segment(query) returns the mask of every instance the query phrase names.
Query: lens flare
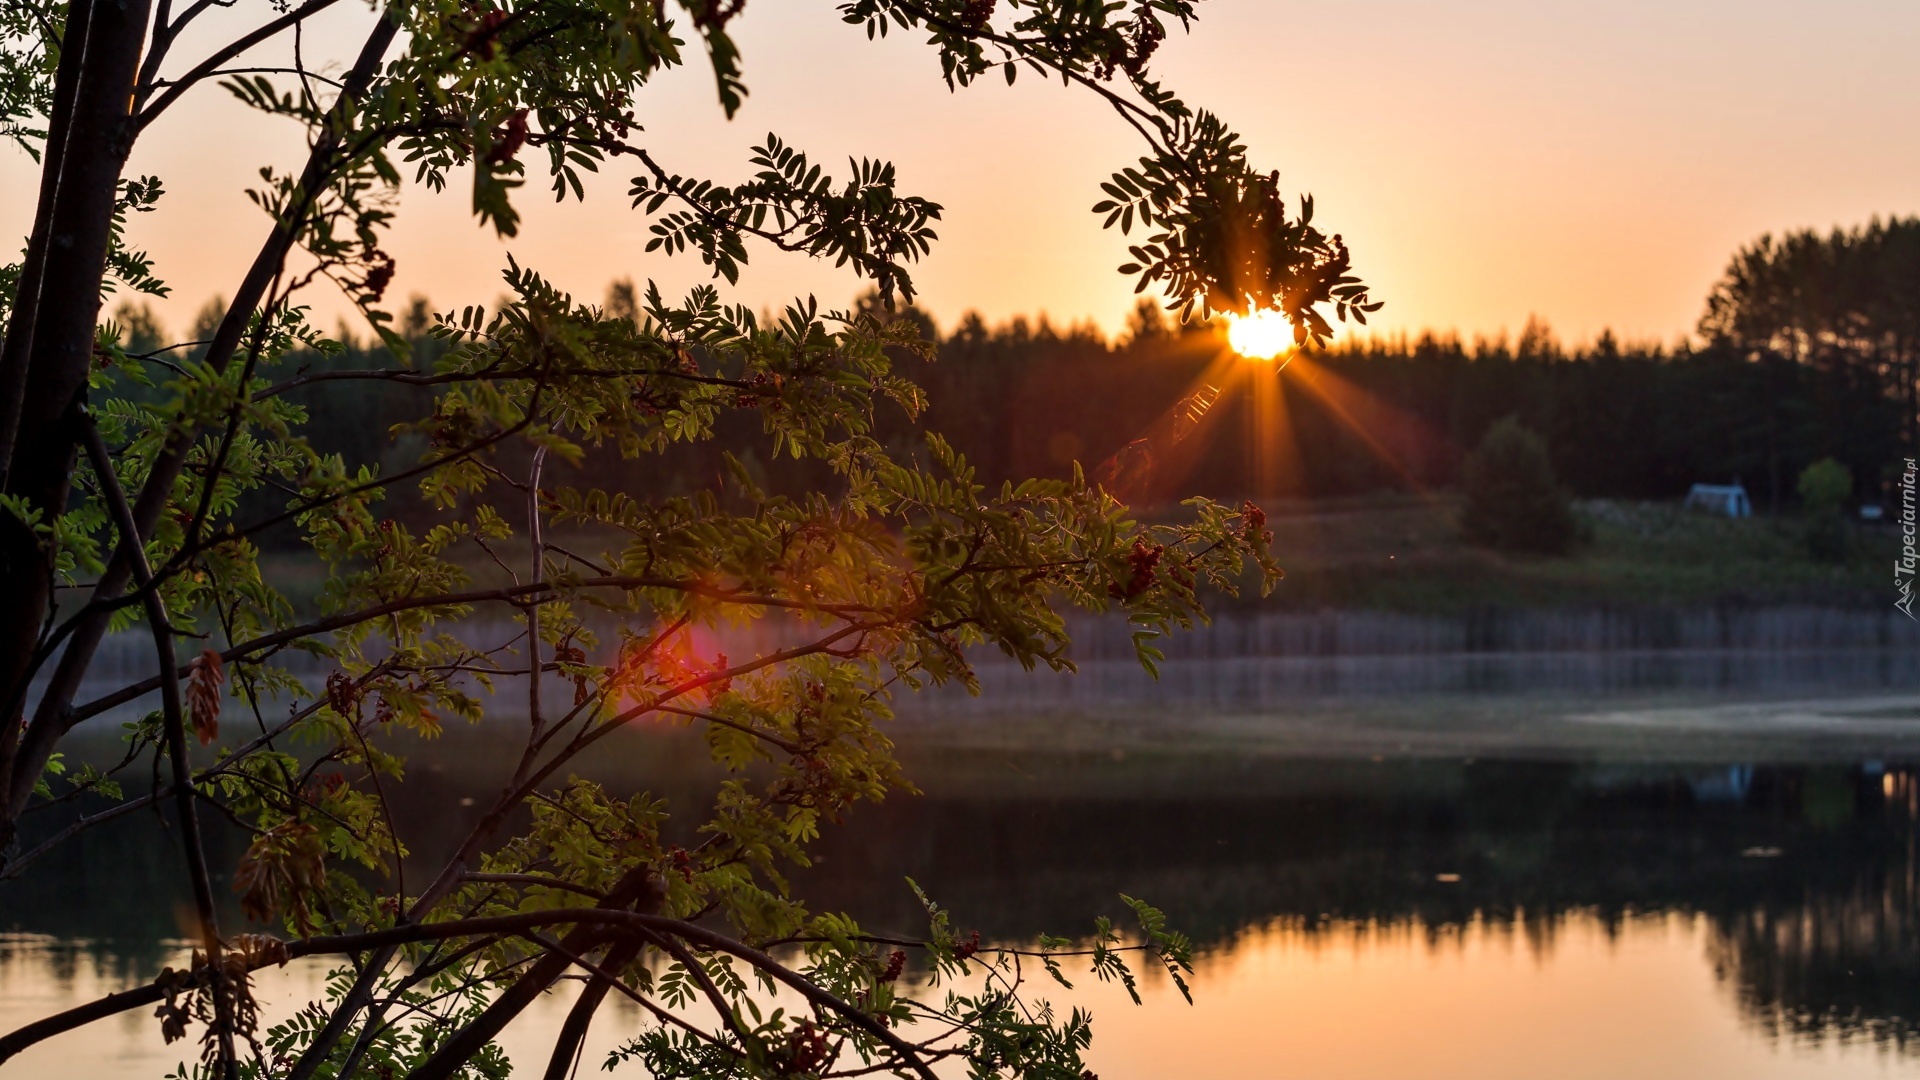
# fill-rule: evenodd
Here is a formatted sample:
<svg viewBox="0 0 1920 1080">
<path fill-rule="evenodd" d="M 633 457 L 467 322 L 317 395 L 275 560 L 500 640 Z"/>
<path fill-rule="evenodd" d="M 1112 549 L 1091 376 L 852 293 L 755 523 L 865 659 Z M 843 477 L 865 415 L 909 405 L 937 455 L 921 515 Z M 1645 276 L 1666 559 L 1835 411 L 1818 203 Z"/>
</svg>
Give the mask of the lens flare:
<svg viewBox="0 0 1920 1080">
<path fill-rule="evenodd" d="M 1229 315 L 1228 340 L 1233 351 L 1243 357 L 1256 360 L 1271 360 L 1290 351 L 1293 346 L 1293 328 L 1282 313 L 1272 310 L 1259 310 L 1245 316 Z"/>
</svg>

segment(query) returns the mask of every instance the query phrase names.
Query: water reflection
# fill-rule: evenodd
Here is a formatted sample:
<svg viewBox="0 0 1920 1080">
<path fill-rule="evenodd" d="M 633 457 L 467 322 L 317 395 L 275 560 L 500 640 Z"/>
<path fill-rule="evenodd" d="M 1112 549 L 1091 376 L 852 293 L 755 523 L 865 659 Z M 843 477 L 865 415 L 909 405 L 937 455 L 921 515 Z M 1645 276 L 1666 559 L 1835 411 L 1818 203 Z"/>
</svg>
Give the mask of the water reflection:
<svg viewBox="0 0 1920 1080">
<path fill-rule="evenodd" d="M 1330 1080 L 1538 1080 L 1617 1080 L 1622 1077 L 1770 1080 L 1912 1075 L 1920 1064 L 1865 1043 L 1774 1042 L 1740 1021 L 1722 984 L 1701 959 L 1710 932 L 1701 917 L 1671 913 L 1633 917 L 1618 925 L 1570 914 L 1544 942 L 1511 923 L 1473 922 L 1432 934 L 1425 927 L 1330 924 L 1313 931 L 1291 924 L 1248 933 L 1201 970 L 1202 1004 L 1190 1010 L 1150 997 L 1148 1014 L 1095 1005 L 1097 1065 L 1103 1080 L 1201 1075 L 1211 1078 L 1293 1076 Z M 1193 1069 L 1196 1050 L 1207 1066 Z"/>
<path fill-rule="evenodd" d="M 1752 1033 L 1805 1049 L 1828 1042 L 1866 1044 L 1902 1055 L 1920 1047 L 1920 925 L 1915 908 L 1915 775 L 1881 766 L 1645 768 L 1528 762 L 1318 764 L 1278 770 L 1272 785 L 1296 793 L 1238 798 L 930 800 L 832 839 L 811 889 L 881 926 L 911 926 L 908 898 L 876 896 L 872 886 L 903 866 L 952 908 L 1021 935 L 1071 926 L 1089 910 L 1110 910 L 1115 892 L 1153 897 L 1226 961 L 1253 947 L 1312 954 L 1330 948 L 1372 965 L 1418 964 L 1427 952 L 1483 956 L 1495 943 L 1517 944 L 1540 965 L 1588 964 L 1601 942 L 1624 949 L 1678 952 L 1688 972 L 1710 972 Z M 1399 1006 L 1431 1008 L 1401 995 L 1363 1006 L 1382 1019 Z M 1620 1029 L 1624 1018 L 1601 1014 L 1582 1019 L 1595 1028 Z M 1478 975 L 1457 969 L 1462 986 L 1435 993 L 1470 993 Z M 1718 1066 L 1703 1075 L 1740 1075 Z"/>
<path fill-rule="evenodd" d="M 822 843 L 820 864 L 797 883 L 818 907 L 848 910 L 873 929 L 912 932 L 918 912 L 901 879 L 912 875 L 968 928 L 1009 939 L 1083 930 L 1091 913 L 1119 914 L 1116 893 L 1149 897 L 1206 948 L 1197 1010 L 1162 1003 L 1136 1021 L 1100 987 L 1088 990 L 1106 1018 L 1103 1078 L 1145 1077 L 1186 1039 L 1223 1039 L 1221 1024 L 1257 1022 L 1311 1070 L 1260 1066 L 1244 1047 L 1222 1040 L 1180 1075 L 1445 1076 L 1599 1075 L 1592 1062 L 1611 1062 L 1612 1076 L 1858 1075 L 1920 1065 L 1920 918 L 1914 909 L 1920 776 L 1902 765 L 1630 765 L 1556 761 L 1207 759 L 1183 772 L 1162 760 L 980 758 L 907 746 L 931 793 L 855 815 Z M 185 895 L 167 856 L 172 839 L 147 815 L 132 815 L 122 826 L 98 831 L 22 880 L 0 884 L 0 926 L 31 936 L 0 939 L 0 1012 L 8 1025 L 150 975 L 178 951 L 180 930 L 153 894 Z M 443 820 L 448 835 L 423 837 L 422 849 L 453 843 L 458 822 L 434 811 L 487 792 L 494 779 L 480 768 L 418 773 L 402 813 L 425 826 Z M 689 749 L 658 740 L 647 746 L 649 767 L 621 778 L 698 801 L 706 781 Z M 165 1053 L 141 1015 L 110 1029 L 115 1044 L 90 1047 L 107 1075 L 136 1075 Z M 318 968 L 278 974 L 287 1003 L 317 986 Z M 1329 1048 L 1381 1025 L 1399 1034 L 1341 1057 Z M 1591 1062 L 1561 1069 L 1553 1056 L 1590 1045 Z M 221 835 L 214 864 L 232 866 L 240 840 Z M 1668 1033 L 1650 1042 L 1634 1031 L 1643 1022 Z M 1459 1061 L 1421 1063 L 1438 1046 Z M 1480 1071 L 1464 1068 L 1478 1046 Z"/>
</svg>

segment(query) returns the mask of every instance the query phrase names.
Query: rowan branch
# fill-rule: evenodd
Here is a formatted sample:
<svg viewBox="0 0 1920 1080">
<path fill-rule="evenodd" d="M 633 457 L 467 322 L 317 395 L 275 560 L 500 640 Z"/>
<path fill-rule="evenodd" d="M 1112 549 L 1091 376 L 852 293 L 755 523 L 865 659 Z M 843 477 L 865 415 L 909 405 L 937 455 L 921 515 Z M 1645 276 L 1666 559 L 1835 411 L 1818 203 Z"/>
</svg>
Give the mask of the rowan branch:
<svg viewBox="0 0 1920 1080">
<path fill-rule="evenodd" d="M 215 52 L 178 79 L 167 81 L 165 91 L 150 105 L 146 103 L 147 96 L 161 84 L 150 82 L 155 72 L 142 72 L 142 85 L 136 92 L 134 103 L 136 131 L 142 131 L 161 113 L 188 90 L 204 79 L 220 73 L 221 67 L 256 46 L 338 2 L 338 0 L 309 0 L 304 4 L 236 39 Z M 157 54 L 150 62 L 155 68 L 177 28 L 206 6 L 202 3 L 181 18 L 178 24 L 167 28 L 167 37 L 158 43 Z"/>
<path fill-rule="evenodd" d="M 468 372 L 446 372 L 430 374 L 403 369 L 362 369 L 304 373 L 253 394 L 253 401 L 269 399 L 302 387 L 335 381 L 374 381 L 421 387 L 486 381 L 624 378 L 660 378 L 695 384 L 747 390 L 751 385 L 742 380 L 692 374 L 663 368 L 523 368 L 507 369 L 484 368 Z"/>
<path fill-rule="evenodd" d="M 731 606 L 776 608 L 805 612 L 822 612 L 844 618 L 860 615 L 884 614 L 884 610 L 869 605 L 821 603 L 719 589 L 682 579 L 619 576 L 536 583 L 487 590 L 406 598 L 324 618 L 257 637 L 226 649 L 220 654 L 224 662 L 243 661 L 254 654 L 386 616 L 423 609 L 460 607 L 490 602 L 521 603 L 538 596 L 585 588 L 660 589 L 675 591 Z M 158 678 L 149 678 L 72 708 L 70 714 L 75 724 L 151 692 L 162 685 Z"/>
<path fill-rule="evenodd" d="M 592 926 L 675 938 L 692 945 L 733 955 L 790 987 L 816 1005 L 842 1015 L 912 1064 L 925 1080 L 937 1080 L 918 1058 L 914 1047 L 880 1025 L 860 1009 L 821 989 L 761 950 L 681 919 L 624 910 L 585 907 L 509 914 L 423 924 L 408 923 L 361 933 L 317 936 L 285 943 L 285 950 L 254 950 L 245 958 L 248 971 L 311 956 L 354 954 L 427 942 L 493 936 L 520 936 L 550 926 Z M 165 997 L 162 985 L 157 982 L 108 995 L 31 1023 L 0 1037 L 0 1064 L 39 1042 L 104 1018 L 154 1003 Z M 190 974 L 203 974 L 205 965 Z"/>
<path fill-rule="evenodd" d="M 229 998 L 217 981 L 224 979 L 222 948 L 185 741 L 185 724 L 179 691 L 177 661 L 170 624 L 163 601 L 155 590 L 145 593 L 145 605 L 158 659 L 168 762 L 172 773 L 172 789 L 181 826 L 183 846 L 201 929 L 202 946 L 216 981 L 214 1000 L 220 1063 L 226 1080 L 237 1080 L 238 1071 Z M 121 538 L 121 549 L 133 569 L 136 582 L 147 586 L 151 577 L 142 540 L 134 524 L 133 512 L 120 486 L 108 450 L 90 414 L 83 418 L 85 448 Z"/>
</svg>

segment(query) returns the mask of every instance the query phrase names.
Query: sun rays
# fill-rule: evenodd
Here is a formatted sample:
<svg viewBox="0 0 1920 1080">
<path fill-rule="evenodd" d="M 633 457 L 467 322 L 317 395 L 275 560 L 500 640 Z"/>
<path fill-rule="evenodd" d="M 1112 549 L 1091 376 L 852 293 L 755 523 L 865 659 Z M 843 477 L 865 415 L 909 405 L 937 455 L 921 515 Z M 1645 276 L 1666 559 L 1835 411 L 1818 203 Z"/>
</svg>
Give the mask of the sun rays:
<svg viewBox="0 0 1920 1080">
<path fill-rule="evenodd" d="M 1426 493 L 1430 454 L 1448 454 L 1449 439 L 1408 412 L 1336 373 L 1309 353 L 1292 348 L 1291 328 L 1277 314 L 1273 320 L 1285 336 L 1279 347 L 1247 318 L 1230 325 L 1227 339 L 1170 407 L 1094 474 L 1124 501 L 1151 503 L 1175 490 L 1210 453 L 1226 452 L 1242 458 L 1243 494 L 1259 499 L 1308 497 L 1310 464 L 1304 452 L 1299 424 L 1331 424 L 1346 435 L 1344 452 L 1368 458 L 1398 486 L 1413 493 Z M 1218 420 L 1225 415 L 1238 418 L 1222 427 Z M 1303 408 L 1322 419 L 1299 416 Z"/>
</svg>

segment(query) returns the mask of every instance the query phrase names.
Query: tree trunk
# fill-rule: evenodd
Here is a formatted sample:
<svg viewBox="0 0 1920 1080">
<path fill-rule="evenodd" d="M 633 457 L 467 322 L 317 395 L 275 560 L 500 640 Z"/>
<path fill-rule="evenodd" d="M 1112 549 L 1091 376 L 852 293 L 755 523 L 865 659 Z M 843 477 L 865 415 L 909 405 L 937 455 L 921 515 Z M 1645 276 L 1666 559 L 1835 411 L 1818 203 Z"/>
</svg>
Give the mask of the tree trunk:
<svg viewBox="0 0 1920 1080">
<path fill-rule="evenodd" d="M 10 725 L 0 750 L 0 829 L 10 833 L 12 821 L 23 811 L 34 778 L 69 726 L 65 714 L 109 622 L 104 612 L 84 620 L 69 637 L 31 722 L 19 736 L 20 724 Z M 271 232 L 235 296 L 203 359 L 216 370 L 223 369 L 239 348 L 247 324 L 297 240 L 312 205 L 329 182 L 341 142 L 341 129 L 331 124 L 317 137 L 302 175 L 300 200 Z M 133 509 L 139 535 L 150 535 L 168 503 L 195 433 L 177 432 L 157 459 Z M 343 81 L 336 117 L 357 103 L 370 84 L 397 32 L 397 21 L 383 10 L 354 66 Z M 119 597 L 132 577 L 129 561 L 115 554 L 94 588 L 96 597 Z M 28 633 L 38 634 L 38 615 Z M 97 298 L 90 318 L 97 318 Z"/>
<path fill-rule="evenodd" d="M 544 1080 L 569 1080 L 575 1073 L 581 1048 L 594 1016 L 612 988 L 612 982 L 596 974 L 582 990 L 580 995 L 570 1010 L 552 1051 Z M 638 940 L 626 940 L 611 946 L 600 966 L 609 974 L 616 974 L 633 962 L 641 954 Z"/>
<path fill-rule="evenodd" d="M 31 293 L 24 280 L 5 346 L 7 399 L 0 421 L 14 421 L 11 440 L 4 445 L 5 492 L 39 511 L 45 524 L 64 513 L 85 422 L 82 415 L 118 184 L 134 133 L 128 109 L 148 22 L 149 0 L 90 0 L 70 26 L 56 79 L 56 107 L 41 179 L 40 209 L 28 252 L 39 257 Z M 52 552 L 35 533 L 10 515 L 0 515 L 0 578 L 11 593 L 0 615 L 0 688 L 9 707 L 0 732 L 0 808 L 10 809 L 21 801 L 13 787 L 34 782 L 14 775 L 20 724 L 33 653 L 53 594 Z M 0 813 L 0 847 L 12 839 L 14 812 Z"/>
</svg>

